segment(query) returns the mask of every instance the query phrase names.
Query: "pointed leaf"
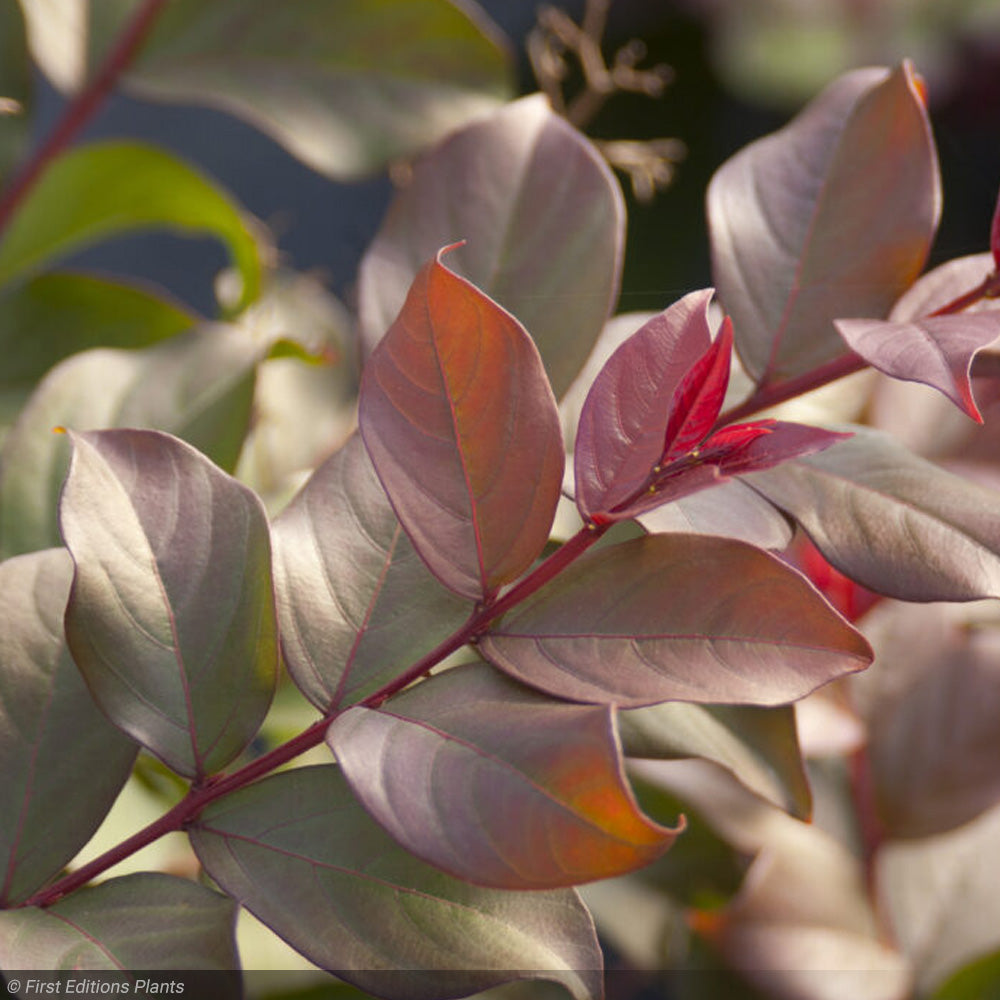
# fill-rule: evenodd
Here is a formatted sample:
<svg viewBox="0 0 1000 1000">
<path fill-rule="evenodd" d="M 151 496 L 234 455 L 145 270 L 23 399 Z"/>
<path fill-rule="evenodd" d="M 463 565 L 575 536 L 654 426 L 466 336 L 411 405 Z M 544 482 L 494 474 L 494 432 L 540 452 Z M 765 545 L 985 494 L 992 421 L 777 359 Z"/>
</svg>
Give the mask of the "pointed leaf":
<svg viewBox="0 0 1000 1000">
<path fill-rule="evenodd" d="M 256 364 L 268 347 L 250 330 L 218 325 L 208 325 L 141 351 L 95 350 L 65 359 L 43 379 L 6 438 L 0 456 L 0 553 L 7 556 L 60 544 L 56 506 L 69 458 L 68 441 L 51 430 L 58 425 L 84 431 L 113 426 L 153 427 L 182 437 L 224 468 L 233 469 L 251 419 Z"/>
<path fill-rule="evenodd" d="M 352 789 L 372 816 L 405 848 L 442 870 L 476 884 L 512 889 L 555 888 L 611 876 L 644 866 L 666 851 L 678 832 L 655 825 L 639 812 L 621 770 L 620 752 L 610 708 L 560 704 L 508 680 L 483 663 L 451 669 L 393 699 L 382 711 L 353 707 L 331 725 L 327 738 Z"/>
<path fill-rule="evenodd" d="M 973 360 L 978 352 L 996 341 L 1000 335 L 1000 316 L 986 312 L 933 317 L 907 322 L 885 322 L 863 319 L 838 319 L 835 325 L 850 347 L 873 366 L 891 377 L 926 384 L 936 388 L 977 422 L 982 423 L 982 417 L 974 399 L 970 379 Z"/>
<path fill-rule="evenodd" d="M 802 819 L 809 819 L 812 807 L 812 797 L 797 739 L 794 709 L 790 706 L 767 709 L 745 706 L 704 706 L 680 703 L 666 703 L 620 712 L 619 723 L 624 751 L 628 756 L 664 759 L 703 758 L 720 764 L 757 795 Z"/>
<path fill-rule="evenodd" d="M 998 493 L 945 471 L 918 457 L 881 433 L 855 426 L 852 437 L 816 455 L 787 462 L 777 469 L 745 476 L 744 481 L 799 522 L 826 559 L 841 572 L 873 591 L 911 601 L 963 601 L 1000 595 L 1000 520 L 996 515 Z"/>
<path fill-rule="evenodd" d="M 714 278 L 724 308 L 732 316 L 740 358 L 757 383 L 793 377 L 846 352 L 831 322 L 845 315 L 884 317 L 897 297 L 917 278 L 927 255 L 940 213 L 940 183 L 930 126 L 912 69 L 906 63 L 891 72 L 880 69 L 857 70 L 840 77 L 785 128 L 744 148 L 719 169 L 708 188 L 708 210 Z"/>
<path fill-rule="evenodd" d="M 516 101 L 456 133 L 415 165 L 412 182 L 398 192 L 379 232 L 360 265 L 359 293 L 362 334 L 369 353 L 388 328 L 405 301 L 407 289 L 423 264 L 439 247 L 467 237 L 469 244 L 454 253 L 455 268 L 519 319 L 537 343 L 556 395 L 561 397 L 583 364 L 613 306 L 618 291 L 624 244 L 625 210 L 619 186 L 599 153 L 582 134 L 553 112 L 541 94 Z"/>
<path fill-rule="evenodd" d="M 359 437 L 354 435 L 341 450 L 323 464 L 274 523 L 275 572 L 282 646 L 290 673 L 301 690 L 322 711 L 352 703 L 375 691 L 458 628 L 471 613 L 472 605 L 447 591 L 432 577 L 414 551 L 391 508 Z"/>
<path fill-rule="evenodd" d="M 818 453 L 849 437 L 849 433 L 833 431 L 818 427 L 788 422 L 766 420 L 754 424 L 734 425 L 723 428 L 705 442 L 704 451 L 709 454 L 717 447 L 724 453 L 717 463 L 721 473 L 731 475 L 771 468 L 794 458 Z"/>
<path fill-rule="evenodd" d="M 239 209 L 212 183 L 179 160 L 151 146 L 122 142 L 104 142 L 66 151 L 51 164 L 12 217 L 0 245 L 0 285 L 36 272 L 52 261 L 93 242 L 138 229 L 163 227 L 190 235 L 213 235 L 225 243 L 243 284 L 241 301 L 244 305 L 257 297 L 261 266 L 255 238 Z"/>
<path fill-rule="evenodd" d="M 594 381 L 581 412 L 574 455 L 577 504 L 584 519 L 610 511 L 628 499 L 645 484 L 653 468 L 661 461 L 670 415 L 670 405 L 685 376 L 710 347 L 711 337 L 707 311 L 713 294 L 710 289 L 689 294 L 644 325 L 614 352 Z"/>
<path fill-rule="evenodd" d="M 557 410 L 537 351 L 521 325 L 480 291 L 442 266 L 439 256 L 420 271 L 401 313 L 364 368 L 359 407 L 359 427 L 380 479 L 407 534 L 433 573 L 459 595 L 478 599 L 491 594 L 525 570 L 545 546 L 561 487 L 564 456 Z"/>
<path fill-rule="evenodd" d="M 109 880 L 93 888 L 84 888 L 43 910 L 34 908 L 0 911 L 0 968 L 8 970 L 92 971 L 121 970 L 233 971 L 239 968 L 234 939 L 235 906 L 231 900 L 191 881 L 158 873 L 139 873 Z M 239 977 L 235 973 L 223 996 L 238 996 Z"/>
<path fill-rule="evenodd" d="M 97 829 L 129 775 L 138 747 L 109 723 L 95 705 L 67 649 L 63 632 L 63 617 L 72 577 L 72 563 L 65 550 L 53 549 L 0 562 L 0 771 L 4 776 L 0 786 L 0 907 L 21 902 L 69 862 Z"/>
<path fill-rule="evenodd" d="M 995 765 L 1000 752 L 1000 658 L 1000 622 L 995 618 L 982 619 L 967 606 L 930 606 L 884 605 L 866 621 L 866 633 L 872 638 L 878 665 L 852 689 L 854 702 L 868 725 L 868 750 L 880 819 L 888 837 L 925 837 L 959 827 L 1000 801 L 1000 776 Z"/>
<path fill-rule="evenodd" d="M 480 651 L 507 674 L 559 697 L 633 707 L 670 700 L 771 705 L 794 701 L 836 677 L 864 668 L 872 660 L 866 641 L 841 619 L 797 572 L 759 549 L 728 539 L 677 534 L 649 536 L 588 553 L 553 581 L 505 616 L 479 643 Z"/>
<path fill-rule="evenodd" d="M 255 735 L 273 694 L 278 662 L 268 526 L 263 507 L 255 495 L 180 440 L 155 431 L 115 430 L 72 434 L 73 456 L 60 507 L 60 526 L 76 567 L 66 618 L 66 635 L 72 652 L 100 706 L 123 729 L 181 775 L 199 779 L 233 760 Z"/>
<path fill-rule="evenodd" d="M 542 978 L 562 983 L 577 1000 L 595 1000 L 601 993 L 601 958 L 590 916 L 571 890 L 516 894 L 473 886 L 432 869 L 403 851 L 358 805 L 336 767 L 324 764 L 280 773 L 225 797 L 206 808 L 190 835 L 203 866 L 219 884 L 314 963 L 361 988 L 395 1000 L 445 1000 L 515 979 Z"/>
</svg>

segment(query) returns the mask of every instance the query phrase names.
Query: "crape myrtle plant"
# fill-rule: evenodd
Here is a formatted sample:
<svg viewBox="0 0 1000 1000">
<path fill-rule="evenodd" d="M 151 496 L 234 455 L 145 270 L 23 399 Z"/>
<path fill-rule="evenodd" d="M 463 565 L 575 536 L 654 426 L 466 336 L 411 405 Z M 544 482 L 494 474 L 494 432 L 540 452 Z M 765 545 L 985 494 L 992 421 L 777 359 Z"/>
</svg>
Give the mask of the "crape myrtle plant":
<svg viewBox="0 0 1000 1000">
<path fill-rule="evenodd" d="M 719 167 L 706 194 L 714 286 L 688 292 L 656 314 L 613 314 L 622 262 L 624 211 L 619 185 L 597 147 L 540 95 L 508 100 L 505 56 L 484 19 L 444 3 L 156 3 L 95 5 L 71 75 L 31 1 L 4 10 L 0 304 L 4 425 L 0 478 L 0 970 L 239 970 L 234 921 L 243 908 L 316 966 L 377 997 L 436 1000 L 549 979 L 579 1000 L 602 995 L 602 945 L 630 970 L 701 970 L 670 984 L 677 995 L 898 998 L 980 996 L 1000 980 L 997 845 L 1000 834 L 1000 617 L 1000 496 L 990 410 L 997 402 L 1000 221 L 983 220 L 990 250 L 923 272 L 942 206 L 924 86 L 911 65 L 855 70 L 836 80 L 781 131 L 752 143 Z M 308 277 L 283 270 L 264 233 L 214 184 L 166 152 L 136 142 L 69 143 L 116 84 L 157 99 L 210 103 L 247 118 L 334 181 L 406 159 L 406 175 L 360 268 L 355 321 Z M 211 320 L 151 289 L 58 266 L 81 245 L 150 225 L 218 237 L 233 260 Z M 55 132 L 19 164 L 30 58 L 73 95 Z M 120 794 L 138 784 L 163 810 L 110 846 L 80 856 Z M 122 870 L 138 851 L 180 832 L 191 846 L 167 871 Z M 388 26 L 399 77 L 381 76 Z"/>
</svg>

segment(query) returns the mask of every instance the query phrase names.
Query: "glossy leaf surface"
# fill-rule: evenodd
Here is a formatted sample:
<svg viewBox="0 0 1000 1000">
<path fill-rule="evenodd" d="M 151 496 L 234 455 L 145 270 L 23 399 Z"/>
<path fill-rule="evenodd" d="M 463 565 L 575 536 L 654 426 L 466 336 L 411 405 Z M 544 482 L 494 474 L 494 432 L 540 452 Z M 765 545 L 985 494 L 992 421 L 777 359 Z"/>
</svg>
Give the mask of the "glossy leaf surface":
<svg viewBox="0 0 1000 1000">
<path fill-rule="evenodd" d="M 519 680 L 562 698 L 635 707 L 669 700 L 770 705 L 794 701 L 836 677 L 864 668 L 872 658 L 865 640 L 836 615 L 800 575 L 761 550 L 729 539 L 675 534 L 649 536 L 588 553 L 555 580 L 509 613 L 483 637 L 478 648 L 496 665 Z"/>
<path fill-rule="evenodd" d="M 96 699 L 121 728 L 183 776 L 197 778 L 222 768 L 242 751 L 256 733 L 272 696 L 278 663 L 277 630 L 271 577 L 269 531 L 263 507 L 255 495 L 180 440 L 155 431 L 113 430 L 72 434 L 73 455 L 60 506 L 60 526 L 76 567 L 66 618 L 67 642 Z"/>
<path fill-rule="evenodd" d="M 757 795 L 802 819 L 808 819 L 811 813 L 811 794 L 797 740 L 794 708 L 790 706 L 767 709 L 745 706 L 705 706 L 681 703 L 665 703 L 620 712 L 619 724 L 624 752 L 631 757 L 662 759 L 704 758 L 722 765 Z"/>
<path fill-rule="evenodd" d="M 158 20 L 148 42 L 125 77 L 125 87 L 143 98 L 207 105 L 233 113 L 256 126 L 313 169 L 336 180 L 349 180 L 380 169 L 393 160 L 407 157 L 469 120 L 493 109 L 510 92 L 510 64 L 501 33 L 481 12 L 439 0 L 340 0 L 332 5 L 324 0 L 285 0 L 280 5 L 263 0 L 214 0 L 209 8 L 200 0 L 175 0 Z M 118 28 L 115 12 L 98 7 L 91 12 L 91 29 L 98 45 Z"/>
<path fill-rule="evenodd" d="M 876 667 L 854 686 L 854 700 L 868 725 L 868 750 L 880 819 L 888 837 L 925 837 L 957 828 L 1000 801 L 1000 780 L 995 763 L 1000 752 L 1000 733 L 996 724 L 1000 708 L 1000 620 L 975 613 L 968 607 L 884 605 L 865 624 L 876 651 Z"/>
<path fill-rule="evenodd" d="M 667 850 L 677 833 L 650 822 L 638 811 L 622 772 L 618 742 L 609 708 L 562 704 L 517 685 L 483 664 L 454 668 L 392 699 L 382 710 L 355 707 L 336 719 L 327 738 L 352 789 L 372 816 L 404 847 L 435 866 L 472 883 L 508 889 L 534 889 L 563 887 L 618 874 L 644 866 Z"/>
<path fill-rule="evenodd" d="M 459 131 L 416 164 L 411 183 L 398 192 L 376 238 L 362 261 L 358 282 L 362 333 L 368 351 L 372 350 L 402 308 L 409 285 L 427 259 L 441 246 L 465 238 L 469 242 L 448 259 L 461 274 L 519 318 L 536 342 L 556 395 L 561 397 L 582 366 L 615 302 L 622 262 L 626 214 L 619 186 L 598 152 L 584 136 L 551 110 L 546 100 L 538 95 L 511 103 L 494 114 Z"/>
<path fill-rule="evenodd" d="M 717 171 L 707 193 L 714 280 L 724 307 L 734 320 L 739 356 L 756 382 L 778 381 L 806 371 L 845 352 L 831 321 L 852 315 L 882 318 L 922 269 L 940 215 L 940 193 L 936 157 L 925 108 L 918 93 L 912 69 L 906 64 L 890 72 L 879 69 L 856 70 L 837 79 L 785 128 L 742 149 Z"/>
<path fill-rule="evenodd" d="M 994 491 L 947 472 L 918 457 L 878 432 L 855 428 L 854 436 L 819 454 L 786 463 L 778 469 L 746 476 L 743 480 L 798 521 L 831 565 L 871 590 L 910 601 L 967 600 L 1000 595 L 1000 516 L 996 515 L 998 496 Z"/>
<path fill-rule="evenodd" d="M 359 806 L 336 767 L 325 765 L 283 772 L 228 796 L 207 808 L 190 834 L 198 856 L 213 879 L 315 964 L 358 986 L 394 1000 L 445 1000 L 519 978 L 545 978 L 560 982 L 579 1000 L 601 995 L 601 957 L 590 916 L 571 889 L 518 895 L 469 885 L 425 865 L 401 849 Z"/>
<path fill-rule="evenodd" d="M 972 364 L 977 353 L 1000 338 L 1000 316 L 986 312 L 932 317 L 903 323 L 861 319 L 839 319 L 835 325 L 849 346 L 877 369 L 895 378 L 923 383 L 936 388 L 976 421 L 982 424 L 982 417 L 974 399 L 970 379 Z"/>
<path fill-rule="evenodd" d="M 473 608 L 435 581 L 414 551 L 391 508 L 359 437 L 354 435 L 342 449 L 322 465 L 274 523 L 275 572 L 283 650 L 288 668 L 299 688 L 323 711 L 359 700 L 393 678 L 462 624 Z"/>
<path fill-rule="evenodd" d="M 149 427 L 169 432 L 188 441 L 225 469 L 234 467 L 250 422 L 256 365 L 267 346 L 249 330 L 219 325 L 208 325 L 142 351 L 93 350 L 66 359 L 43 379 L 5 440 L 0 457 L 0 553 L 11 555 L 61 544 L 57 521 L 57 501 L 68 464 L 69 448 L 66 437 L 52 433 L 53 427 L 64 426 L 78 431 L 116 426 Z"/>
<path fill-rule="evenodd" d="M 109 880 L 92 888 L 85 888 L 43 910 L 37 908 L 0 911 L 0 968 L 7 970 L 93 971 L 104 970 L 235 970 L 240 966 L 233 935 L 235 907 L 230 899 L 188 880 L 157 873 L 139 873 Z M 225 995 L 239 995 L 235 989 Z"/>
<path fill-rule="evenodd" d="M 90 696 L 65 644 L 63 618 L 72 575 L 72 562 L 65 551 L 53 549 L 0 562 L 0 770 L 4 775 L 0 791 L 0 906 L 21 902 L 67 864 L 96 830 L 129 775 L 138 747 L 107 721 Z"/>
<path fill-rule="evenodd" d="M 257 296 L 260 280 L 260 263 L 255 239 L 239 209 L 211 182 L 179 160 L 151 146 L 125 142 L 107 142 L 80 147 L 64 153 L 46 170 L 10 221 L 0 245 L 0 285 L 30 274 L 85 245 L 138 229 L 167 228 L 183 234 L 215 236 L 225 244 L 243 283 L 241 302 L 247 303 Z"/>
<path fill-rule="evenodd" d="M 402 312 L 363 369 L 359 410 L 360 429 L 376 471 L 403 526 L 421 557 L 445 585 L 464 597 L 480 599 L 516 577 L 537 557 L 547 540 L 561 486 L 564 457 L 558 414 L 538 353 L 523 327 L 489 298 L 436 259 L 427 264 L 415 280 Z"/>
</svg>

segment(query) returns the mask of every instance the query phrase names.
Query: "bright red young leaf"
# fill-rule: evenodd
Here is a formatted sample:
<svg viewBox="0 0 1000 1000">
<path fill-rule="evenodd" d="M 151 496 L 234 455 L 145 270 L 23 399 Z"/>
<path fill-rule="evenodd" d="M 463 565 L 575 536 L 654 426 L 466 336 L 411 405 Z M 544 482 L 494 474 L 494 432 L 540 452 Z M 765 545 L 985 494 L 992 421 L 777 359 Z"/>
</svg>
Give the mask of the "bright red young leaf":
<svg viewBox="0 0 1000 1000">
<path fill-rule="evenodd" d="M 365 366 L 360 389 L 359 420 L 362 436 L 387 495 L 419 555 L 444 584 L 462 596 L 481 600 L 526 569 L 545 546 L 561 488 L 564 454 L 558 412 L 537 349 L 520 323 L 482 292 L 441 265 L 440 254 L 415 279 L 403 309 Z"/>
<path fill-rule="evenodd" d="M 451 669 L 401 694 L 379 711 L 355 706 L 331 725 L 327 739 L 349 784 L 370 814 L 403 846 L 432 865 L 474 884 L 510 889 L 548 889 L 574 885 L 642 868 L 667 850 L 681 829 L 669 830 L 650 821 L 638 809 L 622 771 L 621 754 L 610 706 L 576 705 L 559 702 L 518 685 L 483 663 Z"/>
<path fill-rule="evenodd" d="M 711 341 L 707 313 L 713 291 L 706 290 L 690 294 L 643 326 L 617 349 L 597 376 L 582 409 L 575 451 L 577 503 L 583 517 L 598 523 L 627 519 L 700 490 L 738 473 L 769 468 L 791 457 L 820 451 L 843 436 L 820 429 L 770 420 L 727 426 L 711 434 L 721 410 L 729 379 L 733 340 L 732 327 L 728 317 L 723 320 L 718 336 Z"/>
</svg>

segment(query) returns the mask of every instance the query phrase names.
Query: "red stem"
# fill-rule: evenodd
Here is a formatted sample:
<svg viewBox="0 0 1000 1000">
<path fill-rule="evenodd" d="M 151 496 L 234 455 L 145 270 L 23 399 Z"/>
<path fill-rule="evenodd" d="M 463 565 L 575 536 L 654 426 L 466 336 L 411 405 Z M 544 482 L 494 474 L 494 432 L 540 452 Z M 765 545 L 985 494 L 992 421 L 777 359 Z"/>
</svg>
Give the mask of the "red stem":
<svg viewBox="0 0 1000 1000">
<path fill-rule="evenodd" d="M 193 786 L 184 799 L 155 821 L 103 854 L 36 893 L 21 906 L 49 906 L 167 833 L 179 831 L 194 821 L 202 810 L 213 801 L 260 778 L 322 742 L 329 726 L 342 710 L 338 708 L 329 713 L 297 736 L 230 774 L 217 776 L 200 785 Z M 417 661 L 401 675 L 364 699 L 359 705 L 374 708 L 419 678 L 449 655 L 477 637 L 497 618 L 545 585 L 599 539 L 611 525 L 584 527 L 500 598 L 478 609 L 462 627 Z"/>
<path fill-rule="evenodd" d="M 146 0 L 133 18 L 125 27 L 94 77 L 66 108 L 55 127 L 14 179 L 0 198 L 0 233 L 6 227 L 16 210 L 50 163 L 68 146 L 101 106 L 144 43 L 158 15 L 169 0 Z"/>
</svg>

